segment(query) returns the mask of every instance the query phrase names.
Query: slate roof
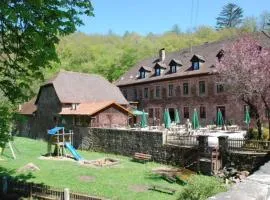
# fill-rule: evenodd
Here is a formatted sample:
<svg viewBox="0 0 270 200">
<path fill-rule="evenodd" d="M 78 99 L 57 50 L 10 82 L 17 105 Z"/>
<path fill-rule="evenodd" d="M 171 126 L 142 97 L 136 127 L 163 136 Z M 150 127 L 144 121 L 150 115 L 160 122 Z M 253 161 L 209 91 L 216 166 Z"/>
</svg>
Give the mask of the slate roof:
<svg viewBox="0 0 270 200">
<path fill-rule="evenodd" d="M 98 75 L 66 71 L 60 72 L 54 77 L 41 86 L 39 93 L 40 93 L 44 86 L 53 85 L 57 95 L 61 103 L 85 103 L 103 101 L 114 101 L 119 104 L 124 105 L 129 104 L 121 92 L 118 87 L 108 81 L 104 78 Z M 38 96 L 36 102 L 37 103 L 39 98 L 39 94 Z"/>
<path fill-rule="evenodd" d="M 93 115 L 98 112 L 102 110 L 111 106 L 114 106 L 126 113 L 132 115 L 132 113 L 123 107 L 116 103 L 112 101 L 105 101 L 101 102 L 87 103 L 82 103 L 77 106 L 75 110 L 73 110 L 69 107 L 63 107 L 61 112 L 58 114 L 63 115 Z"/>
<path fill-rule="evenodd" d="M 143 79 L 139 79 L 137 75 L 139 70 L 141 66 L 146 66 L 149 68 L 153 69 L 156 63 L 159 58 L 159 56 L 152 57 L 144 60 L 140 61 L 121 77 L 116 82 L 116 86 L 121 86 L 137 84 L 158 81 L 174 78 L 186 77 L 195 75 L 199 75 L 210 74 L 214 72 L 214 66 L 216 62 L 218 52 L 224 48 L 223 47 L 237 38 L 232 38 L 226 40 L 203 44 L 203 45 L 192 47 L 192 53 L 189 48 L 174 52 L 166 53 L 166 55 L 164 63 L 167 67 L 172 60 L 176 60 L 181 61 L 182 66 L 178 67 L 178 71 L 175 73 L 170 73 L 168 67 L 165 71 L 161 76 L 150 76 Z M 258 33 L 253 36 L 260 41 L 262 46 L 266 47 L 270 47 L 270 39 L 266 37 L 263 33 Z M 206 62 L 201 63 L 199 70 L 192 70 L 190 59 L 195 55 Z"/>
</svg>

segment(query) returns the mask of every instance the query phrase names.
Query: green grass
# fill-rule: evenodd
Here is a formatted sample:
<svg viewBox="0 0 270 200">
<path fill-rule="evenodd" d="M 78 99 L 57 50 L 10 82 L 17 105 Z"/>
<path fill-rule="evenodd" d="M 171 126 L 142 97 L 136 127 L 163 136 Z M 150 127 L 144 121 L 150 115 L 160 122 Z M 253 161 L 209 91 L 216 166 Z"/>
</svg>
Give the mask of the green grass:
<svg viewBox="0 0 270 200">
<path fill-rule="evenodd" d="M 0 161 L 1 167 L 11 171 L 9 173 L 15 176 L 21 175 L 17 172 L 17 169 L 31 162 L 40 168 L 40 171 L 33 172 L 27 181 L 32 181 L 37 183 L 41 183 L 58 188 L 69 188 L 74 192 L 85 193 L 91 195 L 120 200 L 132 199 L 141 200 L 148 200 L 152 199 L 157 200 L 176 200 L 183 187 L 175 183 L 171 184 L 160 178 L 156 177 L 150 175 L 151 169 L 162 166 L 163 165 L 152 162 L 144 164 L 134 162 L 128 157 L 110 154 L 84 151 L 78 151 L 85 159 L 90 160 L 107 157 L 119 159 L 120 160 L 120 164 L 111 167 L 95 168 L 80 166 L 77 162 L 65 161 L 43 160 L 38 159 L 39 156 L 46 153 L 47 145 L 45 142 L 21 137 L 15 137 L 14 144 L 21 153 L 16 153 L 17 159 L 15 160 L 12 159 L 10 150 L 7 147 Z M 174 195 L 170 195 L 154 191 L 136 192 L 128 188 L 133 185 L 150 185 L 152 184 L 173 188 L 179 192 Z M 80 180 L 78 176 L 91 176 L 96 178 L 93 182 L 85 182 Z"/>
</svg>

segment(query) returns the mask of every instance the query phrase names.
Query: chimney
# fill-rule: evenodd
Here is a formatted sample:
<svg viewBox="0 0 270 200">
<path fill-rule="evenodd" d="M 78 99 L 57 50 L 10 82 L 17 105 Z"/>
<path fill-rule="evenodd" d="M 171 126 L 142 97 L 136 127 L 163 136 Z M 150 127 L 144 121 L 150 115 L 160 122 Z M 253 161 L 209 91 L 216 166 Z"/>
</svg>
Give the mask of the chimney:
<svg viewBox="0 0 270 200">
<path fill-rule="evenodd" d="M 165 48 L 163 48 L 159 50 L 159 60 L 160 62 L 164 62 L 165 60 Z"/>
</svg>

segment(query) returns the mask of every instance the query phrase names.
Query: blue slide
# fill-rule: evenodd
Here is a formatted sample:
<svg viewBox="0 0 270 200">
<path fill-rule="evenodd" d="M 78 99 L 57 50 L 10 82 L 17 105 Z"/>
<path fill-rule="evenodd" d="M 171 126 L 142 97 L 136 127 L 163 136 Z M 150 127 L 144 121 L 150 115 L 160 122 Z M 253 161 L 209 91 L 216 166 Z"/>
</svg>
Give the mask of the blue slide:
<svg viewBox="0 0 270 200">
<path fill-rule="evenodd" d="M 78 153 L 75 149 L 71 144 L 66 142 L 65 144 L 66 148 L 70 151 L 77 161 L 83 160 L 83 159 Z"/>
</svg>

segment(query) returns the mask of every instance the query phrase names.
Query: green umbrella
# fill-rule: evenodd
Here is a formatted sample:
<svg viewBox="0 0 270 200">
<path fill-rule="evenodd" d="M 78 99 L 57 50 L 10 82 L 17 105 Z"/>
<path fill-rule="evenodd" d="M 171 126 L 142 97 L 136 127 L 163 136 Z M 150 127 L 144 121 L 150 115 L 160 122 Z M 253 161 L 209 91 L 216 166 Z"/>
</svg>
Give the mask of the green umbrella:
<svg viewBox="0 0 270 200">
<path fill-rule="evenodd" d="M 165 128 L 170 128 L 171 124 L 171 121 L 168 109 L 165 109 L 164 112 L 163 117 Z"/>
<path fill-rule="evenodd" d="M 176 124 L 180 124 L 180 117 L 178 111 L 178 109 L 175 109 L 174 116 L 175 122 Z"/>
<path fill-rule="evenodd" d="M 249 125 L 251 120 L 250 117 L 249 111 L 247 107 L 245 114 L 245 121 L 244 121 L 247 125 L 247 126 L 249 130 Z"/>
<path fill-rule="evenodd" d="M 132 113 L 133 115 L 138 116 L 142 116 L 143 115 L 143 111 L 137 110 L 133 110 Z M 145 115 L 148 115 L 148 113 L 144 112 Z"/>
<path fill-rule="evenodd" d="M 217 116 L 217 121 L 216 122 L 218 127 L 221 127 L 224 123 L 222 113 L 220 110 L 221 109 L 218 109 Z"/>
<path fill-rule="evenodd" d="M 170 115 L 168 110 L 167 108 L 166 115 L 166 119 L 167 117 L 165 127 L 168 128 L 170 128 L 171 124 L 171 120 Z"/>
<path fill-rule="evenodd" d="M 200 125 L 199 126 L 199 121 L 198 114 L 195 108 L 194 111 L 192 119 L 192 125 L 193 129 L 198 129 Z"/>
<path fill-rule="evenodd" d="M 166 107 L 163 114 L 163 120 L 165 127 L 167 122 L 166 111 Z"/>
<path fill-rule="evenodd" d="M 141 121 L 141 128 L 143 128 L 147 127 L 147 117 L 145 112 L 143 111 L 142 110 Z"/>
</svg>

